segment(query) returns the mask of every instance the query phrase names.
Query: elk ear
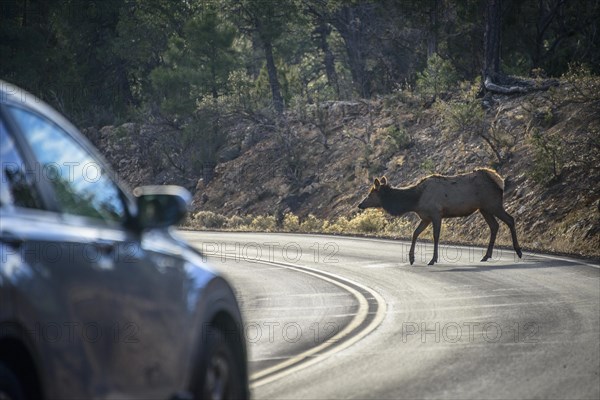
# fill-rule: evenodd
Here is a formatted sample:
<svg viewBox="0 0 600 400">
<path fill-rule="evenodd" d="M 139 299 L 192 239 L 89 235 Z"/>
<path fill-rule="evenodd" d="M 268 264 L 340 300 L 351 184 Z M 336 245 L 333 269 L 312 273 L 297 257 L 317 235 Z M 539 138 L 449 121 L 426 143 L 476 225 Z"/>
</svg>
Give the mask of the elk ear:
<svg viewBox="0 0 600 400">
<path fill-rule="evenodd" d="M 377 190 L 379 190 L 381 184 L 379 180 L 379 179 L 376 178 L 374 181 L 374 188 Z"/>
<path fill-rule="evenodd" d="M 382 186 L 386 186 L 388 184 L 387 179 L 384 175 L 381 179 L 381 184 Z"/>
</svg>

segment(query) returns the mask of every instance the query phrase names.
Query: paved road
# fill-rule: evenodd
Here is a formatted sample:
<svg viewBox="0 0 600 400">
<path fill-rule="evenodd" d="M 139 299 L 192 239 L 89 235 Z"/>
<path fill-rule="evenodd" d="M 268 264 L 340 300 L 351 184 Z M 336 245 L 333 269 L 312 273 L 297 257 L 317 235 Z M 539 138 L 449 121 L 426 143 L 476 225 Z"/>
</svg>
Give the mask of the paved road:
<svg viewBox="0 0 600 400">
<path fill-rule="evenodd" d="M 431 257 L 431 246 L 423 244 L 418 248 L 415 267 L 408 264 L 408 243 L 393 241 L 313 235 L 181 232 L 184 237 L 207 254 L 213 265 L 231 280 L 238 293 L 246 321 L 246 333 L 249 344 L 253 395 L 255 399 L 325 399 L 344 398 L 375 399 L 421 398 L 500 399 L 549 398 L 600 399 L 600 269 L 595 264 L 529 254 L 519 261 L 509 250 L 498 251 L 491 262 L 480 263 L 484 249 L 446 246 L 441 249 L 440 263 L 432 267 L 424 265 Z"/>
</svg>

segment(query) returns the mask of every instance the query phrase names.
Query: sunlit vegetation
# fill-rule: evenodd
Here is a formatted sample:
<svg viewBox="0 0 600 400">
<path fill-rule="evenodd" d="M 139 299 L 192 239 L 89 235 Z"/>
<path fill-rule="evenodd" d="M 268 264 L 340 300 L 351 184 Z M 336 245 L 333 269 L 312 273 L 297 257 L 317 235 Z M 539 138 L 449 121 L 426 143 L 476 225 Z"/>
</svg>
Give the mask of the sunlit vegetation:
<svg viewBox="0 0 600 400">
<path fill-rule="evenodd" d="M 571 238 L 597 236 L 597 189 L 586 184 L 598 175 L 600 140 L 597 107 L 600 90 L 600 41 L 596 39 L 600 8 L 599 1 L 529 0 L 404 1 L 336 0 L 211 0 L 207 1 L 137 0 L 11 0 L 0 4 L 0 77 L 41 97 L 85 130 L 131 185 L 150 183 L 177 183 L 195 192 L 194 215 L 187 223 L 195 228 L 270 231 L 348 233 L 411 237 L 411 218 L 392 219 L 376 212 L 352 214 L 347 196 L 326 211 L 331 199 L 385 173 L 395 174 L 398 181 L 434 173 L 458 172 L 476 165 L 496 168 L 516 182 L 509 196 L 516 211 L 523 208 L 522 218 L 531 222 L 531 235 L 546 234 L 530 243 L 575 251 L 578 246 Z M 559 204 L 557 191 L 579 200 L 575 209 Z M 463 231 L 454 239 L 479 240 Z M 557 220 L 549 230 L 535 225 Z M 534 209 L 542 201 L 546 210 Z M 313 199 L 318 208 L 306 207 Z"/>
</svg>

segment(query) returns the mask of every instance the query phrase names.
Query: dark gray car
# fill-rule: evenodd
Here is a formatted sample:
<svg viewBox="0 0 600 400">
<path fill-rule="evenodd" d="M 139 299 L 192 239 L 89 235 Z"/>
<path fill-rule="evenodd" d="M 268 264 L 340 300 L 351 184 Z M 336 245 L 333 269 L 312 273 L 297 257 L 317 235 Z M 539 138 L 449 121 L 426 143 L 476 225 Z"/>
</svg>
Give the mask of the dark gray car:
<svg viewBox="0 0 600 400">
<path fill-rule="evenodd" d="M 240 312 L 232 289 L 224 279 L 210 269 L 203 257 L 175 235 L 169 227 L 183 219 L 190 195 L 185 189 L 173 186 L 137 188 L 132 195 L 123 189 L 102 158 L 72 124 L 46 104 L 16 86 L 0 81 L 0 334 L 0 399 L 101 399 L 248 398 L 246 349 Z"/>
</svg>

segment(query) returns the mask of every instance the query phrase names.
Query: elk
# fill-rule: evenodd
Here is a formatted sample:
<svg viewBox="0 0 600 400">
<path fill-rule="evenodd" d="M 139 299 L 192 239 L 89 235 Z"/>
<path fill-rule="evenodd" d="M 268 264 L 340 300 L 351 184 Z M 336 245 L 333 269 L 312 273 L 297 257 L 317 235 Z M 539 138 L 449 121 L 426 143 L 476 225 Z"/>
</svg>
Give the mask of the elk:
<svg viewBox="0 0 600 400">
<path fill-rule="evenodd" d="M 414 264 L 414 253 L 416 241 L 419 236 L 429 225 L 433 223 L 434 249 L 433 257 L 428 265 L 432 265 L 438 261 L 438 247 L 441 228 L 441 222 L 443 218 L 463 217 L 468 216 L 478 210 L 482 215 L 489 226 L 491 232 L 490 239 L 486 254 L 481 261 L 486 261 L 491 257 L 499 226 L 496 217 L 502 221 L 509 227 L 515 252 L 521 258 L 522 252 L 517 239 L 514 218 L 505 211 L 503 204 L 504 180 L 496 171 L 486 168 L 478 168 L 472 172 L 453 176 L 433 175 L 427 176 L 412 186 L 396 188 L 390 186 L 385 176 L 380 179 L 376 179 L 367 197 L 357 207 L 361 209 L 372 208 L 381 208 L 391 215 L 396 216 L 401 216 L 409 212 L 414 212 L 420 217 L 421 221 L 413 233 L 409 257 L 410 264 Z"/>
</svg>

